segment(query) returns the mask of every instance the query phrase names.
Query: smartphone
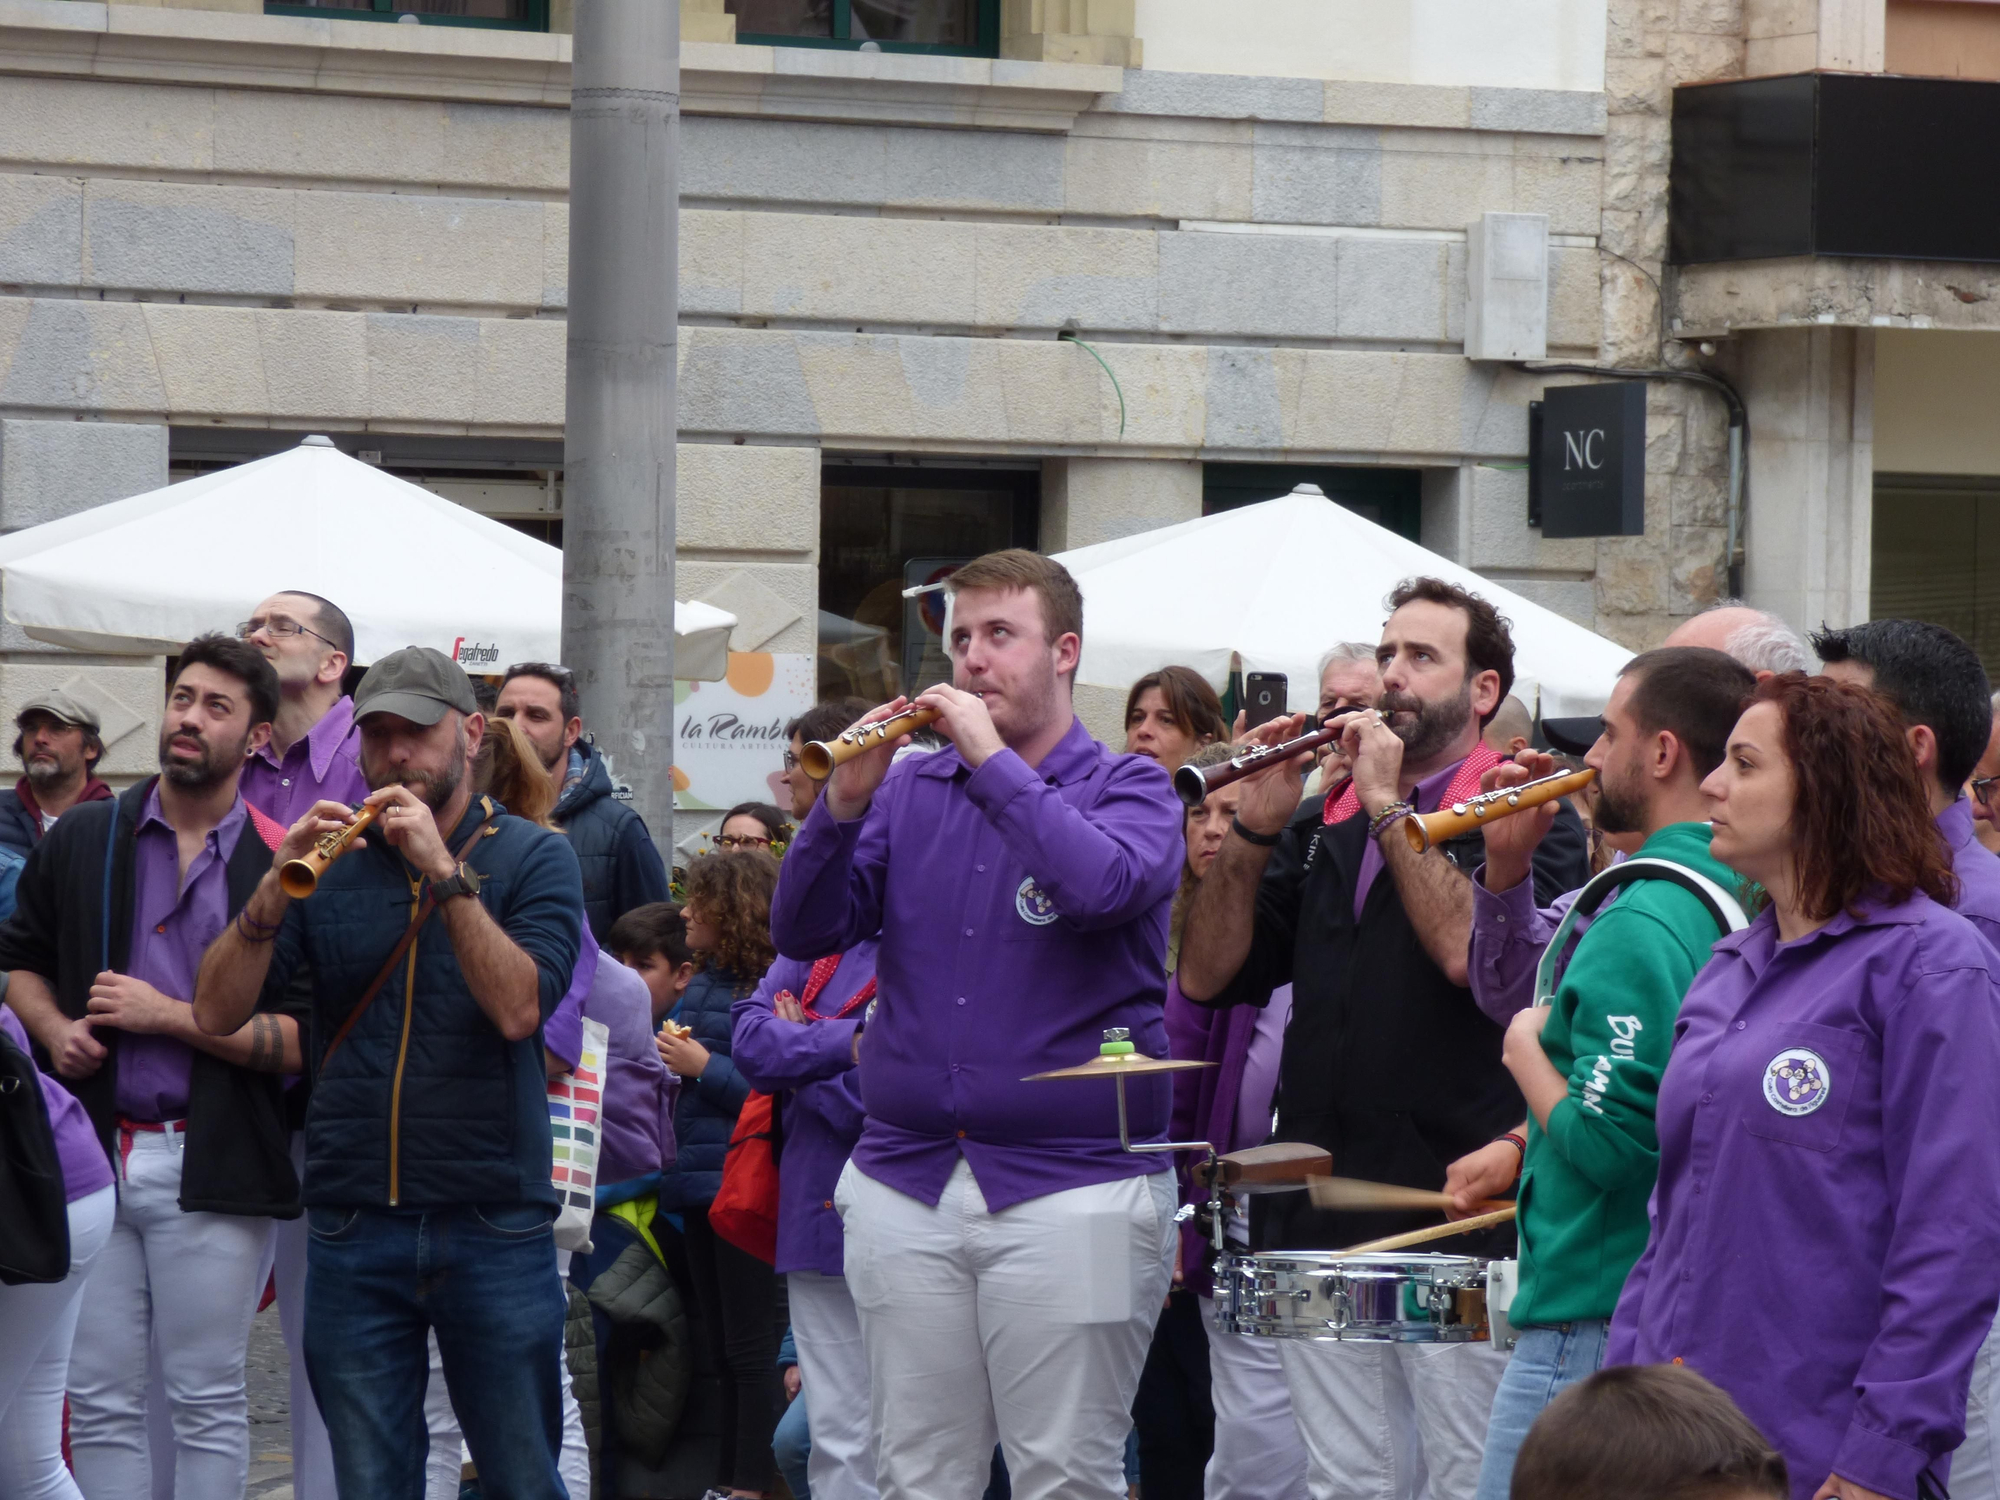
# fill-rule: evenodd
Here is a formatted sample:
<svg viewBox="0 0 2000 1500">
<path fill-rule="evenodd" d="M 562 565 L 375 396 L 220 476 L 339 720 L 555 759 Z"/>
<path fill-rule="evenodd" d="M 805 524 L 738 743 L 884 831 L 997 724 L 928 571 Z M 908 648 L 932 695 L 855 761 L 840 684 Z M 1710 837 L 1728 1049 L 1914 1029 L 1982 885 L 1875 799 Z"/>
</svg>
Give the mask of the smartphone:
<svg viewBox="0 0 2000 1500">
<path fill-rule="evenodd" d="M 1280 673 L 1251 672 L 1245 678 L 1245 692 L 1246 728 L 1253 728 L 1287 714 L 1288 684 L 1286 674 Z"/>
</svg>

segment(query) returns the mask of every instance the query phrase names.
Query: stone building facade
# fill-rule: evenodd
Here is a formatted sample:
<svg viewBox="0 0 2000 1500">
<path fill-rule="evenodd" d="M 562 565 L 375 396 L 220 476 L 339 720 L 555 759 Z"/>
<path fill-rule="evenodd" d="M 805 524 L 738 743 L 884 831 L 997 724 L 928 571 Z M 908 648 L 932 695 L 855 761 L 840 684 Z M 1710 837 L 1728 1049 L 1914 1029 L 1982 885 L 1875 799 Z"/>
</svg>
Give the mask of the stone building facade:
<svg viewBox="0 0 2000 1500">
<path fill-rule="evenodd" d="M 683 0 L 679 535 L 681 596 L 713 599 L 746 618 L 741 649 L 819 654 L 822 686 L 840 685 L 842 630 L 899 641 L 903 572 L 930 556 L 1011 540 L 1053 551 L 1165 524 L 1312 477 L 1337 499 L 1636 649 L 1727 587 L 1724 406 L 1707 390 L 1662 381 L 1649 387 L 1645 536 L 1549 541 L 1527 523 L 1527 408 L 1557 376 L 1466 355 L 1468 237 L 1492 214 L 1525 216 L 1547 243 L 1546 358 L 1566 363 L 1711 369 L 1744 390 L 1752 434 L 1743 587 L 1803 626 L 1868 613 L 1876 347 L 1892 264 L 1837 315 L 1768 268 L 1665 266 L 1672 88 L 1759 71 L 1883 66 L 1885 0 L 1448 0 L 1264 0 L 1255 26 L 1209 0 L 993 0 L 997 57 L 737 42 L 738 0 Z M 0 0 L 0 529 L 12 529 L 327 432 L 349 451 L 549 537 L 559 525 L 567 243 L 568 4 L 518 0 L 549 31 L 383 23 L 255 0 Z M 51 657 L 9 625 L 0 630 L 0 715 L 46 677 L 88 668 L 142 713 L 157 694 L 156 665 Z M 1977 327 L 1982 306 L 1954 300 L 1936 327 Z M 147 765 L 151 735 L 137 734 L 115 770 Z M 2000 474 L 1977 441 L 1955 472 Z M 1962 354 L 1977 389 L 1984 348 Z"/>
</svg>

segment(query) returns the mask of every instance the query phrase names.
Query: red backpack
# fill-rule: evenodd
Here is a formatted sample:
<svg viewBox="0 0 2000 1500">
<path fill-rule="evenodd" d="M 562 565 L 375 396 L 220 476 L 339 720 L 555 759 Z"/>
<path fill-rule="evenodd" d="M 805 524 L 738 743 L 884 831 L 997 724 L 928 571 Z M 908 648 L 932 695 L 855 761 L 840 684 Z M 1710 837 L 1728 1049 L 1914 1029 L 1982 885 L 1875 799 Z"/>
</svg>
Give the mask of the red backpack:
<svg viewBox="0 0 2000 1500">
<path fill-rule="evenodd" d="M 709 1209 L 709 1225 L 720 1238 L 770 1264 L 775 1264 L 779 1197 L 779 1160 L 782 1149 L 782 1121 L 774 1095 L 752 1090 L 740 1110 L 726 1155 L 720 1187 Z M 831 1017 L 821 1017 L 812 1006 L 839 968 L 839 954 L 815 962 L 801 1004 L 808 1021 L 845 1018 L 873 998 L 877 986 L 872 978 Z"/>
</svg>

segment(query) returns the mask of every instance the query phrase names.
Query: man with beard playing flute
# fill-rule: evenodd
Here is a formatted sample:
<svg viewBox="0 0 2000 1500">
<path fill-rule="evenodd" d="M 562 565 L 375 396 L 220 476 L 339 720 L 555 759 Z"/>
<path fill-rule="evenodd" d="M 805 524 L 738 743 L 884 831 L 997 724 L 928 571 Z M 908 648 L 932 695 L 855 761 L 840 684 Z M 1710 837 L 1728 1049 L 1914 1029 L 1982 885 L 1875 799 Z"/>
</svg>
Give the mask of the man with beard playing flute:
<svg viewBox="0 0 2000 1500">
<path fill-rule="evenodd" d="M 1378 651 L 1383 690 L 1377 709 L 1350 719 L 1342 745 L 1353 766 L 1351 785 L 1332 802 L 1297 805 L 1306 756 L 1248 776 L 1233 828 L 1194 899 L 1184 929 L 1177 980 L 1190 1001 L 1264 1005 L 1274 987 L 1292 982 L 1295 1008 L 1281 1050 L 1277 1138 L 1328 1148 L 1336 1174 L 1441 1190 L 1449 1163 L 1513 1127 L 1524 1115 L 1521 1095 L 1501 1062 L 1502 1029 L 1481 1013 L 1466 984 L 1473 895 L 1468 870 L 1480 860 L 1478 835 L 1416 854 L 1401 820 L 1477 793 L 1480 774 L 1500 760 L 1479 737 L 1513 683 L 1513 647 L 1506 623 L 1487 600 L 1443 579 L 1410 578 L 1396 588 Z M 1485 1343 L 1442 1346 L 1285 1340 L 1280 1350 L 1318 1500 L 1414 1500 L 1470 1500 L 1504 1354 Z M 1251 1232 L 1253 1248 L 1331 1250 L 1415 1226 L 1390 1214 L 1315 1211 L 1300 1192 L 1257 1198 Z M 1543 902 L 1582 883 L 1587 874 L 1581 826 L 1567 807 L 1533 856 L 1533 883 Z M 1507 1254 L 1512 1232 L 1493 1231 L 1446 1247 L 1468 1254 Z M 1261 741 L 1276 744 L 1299 731 L 1294 720 L 1263 726 Z"/>
<path fill-rule="evenodd" d="M 1070 697 L 1082 629 L 1081 596 L 1066 569 L 1036 554 L 1015 549 L 978 558 L 955 573 L 948 637 L 955 683 L 925 689 L 917 705 L 936 709 L 951 748 L 891 765 L 893 740 L 841 764 L 788 850 L 772 912 L 773 939 L 783 955 L 808 961 L 878 936 L 879 999 L 855 1042 L 866 1125 L 834 1193 L 845 1227 L 845 1266 L 867 1356 L 881 1500 L 936 1500 L 980 1494 L 997 1433 L 1017 1500 L 1123 1497 L 1122 1455 L 1133 1396 L 1169 1280 L 1176 1194 L 1167 1156 L 1121 1150 L 1113 1089 L 1103 1081 L 1023 1082 L 1024 1076 L 1090 1060 L 1108 1028 L 1125 1027 L 1142 1054 L 1165 1056 L 1163 956 L 1181 846 L 1182 812 L 1159 765 L 1106 750 L 1074 716 Z M 1170 1102 L 1162 1077 L 1130 1081 L 1133 1137 L 1158 1142 Z"/>
</svg>

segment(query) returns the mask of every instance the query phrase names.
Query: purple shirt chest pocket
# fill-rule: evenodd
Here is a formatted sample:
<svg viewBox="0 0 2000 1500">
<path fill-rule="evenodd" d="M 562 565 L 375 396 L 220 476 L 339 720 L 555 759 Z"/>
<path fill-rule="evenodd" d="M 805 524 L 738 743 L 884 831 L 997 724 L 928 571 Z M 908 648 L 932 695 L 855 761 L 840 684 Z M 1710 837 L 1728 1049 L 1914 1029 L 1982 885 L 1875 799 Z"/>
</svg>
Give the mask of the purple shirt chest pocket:
<svg viewBox="0 0 2000 1500">
<path fill-rule="evenodd" d="M 1729 1066 L 1729 1084 L 1742 1124 L 1750 1134 L 1783 1146 L 1829 1153 L 1840 1145 L 1847 1120 L 1879 1117 L 1879 1060 L 1867 1057 L 1861 1033 L 1819 1024 L 1792 1021 L 1752 1024 L 1736 1037 Z"/>
</svg>

